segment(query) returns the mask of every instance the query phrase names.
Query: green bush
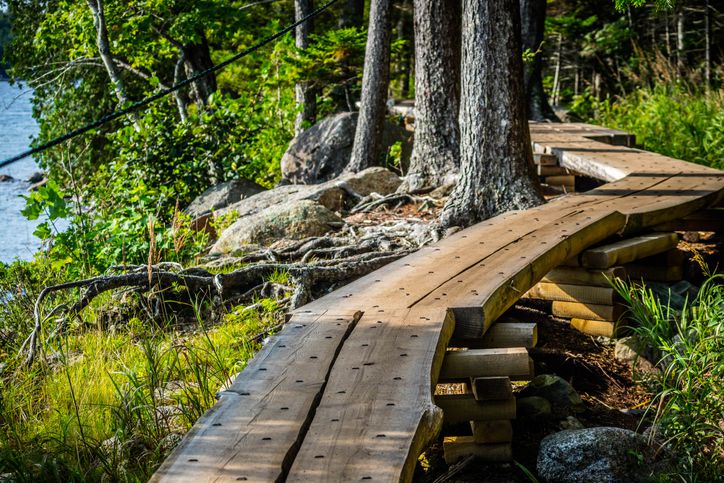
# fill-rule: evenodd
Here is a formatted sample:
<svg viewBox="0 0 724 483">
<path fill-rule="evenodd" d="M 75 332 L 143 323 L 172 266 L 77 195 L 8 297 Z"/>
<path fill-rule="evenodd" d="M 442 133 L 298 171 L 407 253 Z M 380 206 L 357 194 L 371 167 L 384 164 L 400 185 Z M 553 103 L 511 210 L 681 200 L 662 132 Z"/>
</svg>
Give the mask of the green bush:
<svg viewBox="0 0 724 483">
<path fill-rule="evenodd" d="M 678 481 L 718 481 L 724 471 L 724 391 L 724 279 L 724 275 L 709 273 L 695 300 L 686 303 L 681 311 L 676 311 L 644 286 L 615 281 L 613 285 L 628 305 L 636 336 L 650 347 L 655 354 L 660 372 L 653 374 L 644 381 L 654 395 L 649 406 L 649 412 L 653 414 L 655 423 L 678 460 L 678 475 L 664 475 Z"/>
<path fill-rule="evenodd" d="M 658 85 L 653 88 L 641 88 L 625 96 L 600 101 L 589 95 L 580 96 L 574 100 L 571 106 L 572 111 L 585 120 L 608 127 L 629 131 L 636 135 L 637 143 L 645 149 L 676 158 L 724 170 L 724 94 L 720 91 L 705 92 L 688 88 L 683 85 Z"/>
</svg>

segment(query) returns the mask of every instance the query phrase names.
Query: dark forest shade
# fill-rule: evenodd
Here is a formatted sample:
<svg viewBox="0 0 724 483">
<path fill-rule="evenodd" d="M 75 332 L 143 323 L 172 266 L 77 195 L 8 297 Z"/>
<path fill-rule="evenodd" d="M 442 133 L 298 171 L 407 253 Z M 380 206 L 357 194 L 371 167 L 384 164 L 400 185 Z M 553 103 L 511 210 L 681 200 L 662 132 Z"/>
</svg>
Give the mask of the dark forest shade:
<svg viewBox="0 0 724 483">
<path fill-rule="evenodd" d="M 528 119 L 540 121 L 546 120 L 559 121 L 549 103 L 542 84 L 542 62 L 541 53 L 537 53 L 530 64 L 524 66 L 524 81 L 528 110 Z M 520 0 L 521 28 L 522 51 L 530 50 L 533 54 L 538 52 L 544 39 L 544 33 L 546 13 L 546 0 Z"/>
</svg>

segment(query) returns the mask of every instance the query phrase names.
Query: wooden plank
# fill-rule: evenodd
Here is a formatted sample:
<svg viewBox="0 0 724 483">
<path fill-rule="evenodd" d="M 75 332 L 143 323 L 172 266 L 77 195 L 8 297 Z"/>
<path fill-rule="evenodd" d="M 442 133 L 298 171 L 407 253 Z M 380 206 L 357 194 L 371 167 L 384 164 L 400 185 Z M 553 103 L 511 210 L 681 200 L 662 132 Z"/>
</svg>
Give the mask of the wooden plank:
<svg viewBox="0 0 724 483">
<path fill-rule="evenodd" d="M 471 378 L 471 387 L 473 396 L 477 401 L 500 400 L 507 400 L 513 397 L 511 381 L 509 377 L 499 376 L 493 377 L 481 377 Z"/>
<path fill-rule="evenodd" d="M 596 336 L 613 337 L 616 335 L 616 323 L 614 322 L 594 320 L 589 320 L 577 318 L 573 318 L 571 321 L 571 326 L 579 331 L 588 335 Z"/>
<path fill-rule="evenodd" d="M 610 279 L 625 277 L 626 273 L 623 267 L 613 267 L 603 270 L 589 270 L 581 268 L 566 267 L 562 266 L 550 271 L 541 281 L 562 284 L 583 285 L 605 287 L 610 287 Z"/>
<path fill-rule="evenodd" d="M 502 323 L 498 321 L 488 330 L 482 338 L 454 339 L 450 341 L 450 347 L 456 347 L 473 349 L 494 348 L 509 348 L 518 347 L 531 348 L 536 346 L 538 338 L 537 324 L 533 323 L 513 322 Z"/>
<path fill-rule="evenodd" d="M 430 310 L 406 309 L 394 311 L 380 308 L 364 314 L 345 343 L 330 374 L 328 384 L 309 429 L 291 468 L 287 481 L 356 481 L 367 478 L 389 481 L 410 481 L 418 456 L 442 428 L 442 413 L 433 401 L 433 391 L 454 322 L 445 309 Z"/>
<path fill-rule="evenodd" d="M 544 179 L 544 183 L 553 186 L 564 186 L 573 188 L 575 185 L 575 175 L 555 175 L 553 176 L 546 176 Z"/>
<path fill-rule="evenodd" d="M 631 262 L 646 257 L 660 253 L 675 247 L 678 242 L 678 237 L 676 233 L 657 233 L 631 238 L 614 243 L 598 247 L 585 250 L 581 255 L 581 261 L 583 266 L 587 268 L 595 268 L 602 269 Z"/>
<path fill-rule="evenodd" d="M 724 209 L 716 208 L 711 208 L 698 211 L 677 220 L 666 222 L 651 228 L 655 231 L 689 231 L 712 232 L 724 232 Z"/>
<path fill-rule="evenodd" d="M 473 441 L 479 444 L 504 443 L 512 442 L 513 434 L 512 424 L 510 420 L 498 420 L 494 421 L 470 421 L 471 426 Z"/>
<path fill-rule="evenodd" d="M 542 153 L 534 153 L 533 155 L 534 159 L 534 163 L 541 166 L 558 166 L 558 159 L 555 155 Z"/>
<path fill-rule="evenodd" d="M 565 168 L 559 166 L 555 166 L 537 165 L 537 174 L 544 177 L 561 176 L 572 175 L 571 171 Z"/>
<path fill-rule="evenodd" d="M 620 305 L 609 305 L 587 304 L 572 302 L 565 302 L 555 301 L 552 305 L 552 313 L 556 316 L 566 318 L 576 318 L 607 321 L 617 321 L 623 315 L 625 308 Z"/>
<path fill-rule="evenodd" d="M 232 385 L 222 393 L 216 405 L 199 420 L 152 477 L 153 482 L 187 482 L 247 479 L 251 481 L 274 481 L 282 479 L 290 464 L 297 446 L 312 415 L 315 402 L 321 396 L 330 370 L 344 341 L 358 321 L 359 313 L 296 315 L 252 360 Z"/>
<path fill-rule="evenodd" d="M 443 447 L 444 457 L 446 464 L 451 465 L 468 456 L 474 456 L 483 462 L 494 463 L 508 462 L 512 460 L 512 447 L 510 443 L 485 444 L 479 444 L 475 442 L 471 436 L 458 436 L 456 437 L 446 437 L 443 442 Z"/>
<path fill-rule="evenodd" d="M 675 282 L 683 279 L 683 269 L 682 265 L 674 266 L 657 266 L 634 264 L 626 264 L 625 268 L 628 278 L 633 281 L 639 281 L 643 279 L 644 281 L 667 282 Z"/>
<path fill-rule="evenodd" d="M 531 377 L 530 370 L 530 360 L 526 348 L 503 348 L 499 349 L 475 349 L 448 351 L 445 355 L 440 373 L 440 380 L 446 381 L 472 378 L 476 377 L 507 376 L 514 380 L 528 379 Z"/>
<path fill-rule="evenodd" d="M 514 397 L 504 400 L 477 401 L 472 394 L 447 394 L 435 396 L 435 403 L 442 409 L 445 423 L 452 424 L 469 421 L 482 421 L 506 419 L 514 419 L 516 415 L 516 403 Z"/>
<path fill-rule="evenodd" d="M 609 305 L 613 304 L 617 299 L 615 291 L 611 287 L 589 286 L 581 285 L 559 284 L 547 282 L 540 282 L 530 289 L 523 297 L 543 300 L 577 302 Z"/>
</svg>

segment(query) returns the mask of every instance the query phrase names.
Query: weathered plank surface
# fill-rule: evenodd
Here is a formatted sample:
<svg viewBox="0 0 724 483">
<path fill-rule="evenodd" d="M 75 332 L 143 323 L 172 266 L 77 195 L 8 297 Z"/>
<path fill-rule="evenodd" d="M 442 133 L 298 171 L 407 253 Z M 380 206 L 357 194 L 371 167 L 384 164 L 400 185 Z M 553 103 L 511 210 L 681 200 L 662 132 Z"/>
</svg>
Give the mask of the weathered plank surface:
<svg viewBox="0 0 724 483">
<path fill-rule="evenodd" d="M 724 172 L 626 147 L 634 144 L 630 135 L 583 124 L 531 124 L 531 138 L 537 152 L 554 155 L 562 167 L 609 183 L 586 193 L 565 196 L 526 212 L 510 212 L 474 226 L 390 264 L 297 310 L 280 334 L 258 354 L 211 411 L 200 420 L 153 478 L 159 481 L 285 481 L 333 481 L 367 479 L 387 481 L 410 481 L 418 454 L 437 433 L 443 420 L 432 396 L 449 338 L 482 337 L 497 318 L 543 277 L 568 258 L 580 264 L 580 253 L 616 234 L 639 234 L 648 229 L 724 202 Z M 475 442 L 457 441 L 471 446 L 447 445 L 465 452 L 473 449 Z M 481 419 L 508 419 L 511 414 L 489 414 Z M 553 163 L 553 158 L 542 156 L 539 164 Z"/>
</svg>

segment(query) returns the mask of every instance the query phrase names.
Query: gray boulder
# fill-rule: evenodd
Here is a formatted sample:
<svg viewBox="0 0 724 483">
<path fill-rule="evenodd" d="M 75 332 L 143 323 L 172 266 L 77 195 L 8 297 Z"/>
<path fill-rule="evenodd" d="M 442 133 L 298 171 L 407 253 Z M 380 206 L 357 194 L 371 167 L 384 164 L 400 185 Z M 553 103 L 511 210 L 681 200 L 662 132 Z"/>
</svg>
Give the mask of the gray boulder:
<svg viewBox="0 0 724 483">
<path fill-rule="evenodd" d="M 226 207 L 261 192 L 265 191 L 265 188 L 252 181 L 244 179 L 236 179 L 221 183 L 208 189 L 200 195 L 186 208 L 185 212 L 195 218 L 202 216 Z"/>
<path fill-rule="evenodd" d="M 516 415 L 518 419 L 538 420 L 551 418 L 552 414 L 552 408 L 550 402 L 544 398 L 535 396 L 525 397 L 516 399 Z"/>
<path fill-rule="evenodd" d="M 614 351 L 614 355 L 615 359 L 628 364 L 636 371 L 649 372 L 653 372 L 657 370 L 655 366 L 651 361 L 656 358 L 651 348 L 636 336 L 628 336 L 617 340 Z"/>
<path fill-rule="evenodd" d="M 401 183 L 401 179 L 394 173 L 384 168 L 378 167 L 372 167 L 355 174 L 348 174 L 327 182 L 316 185 L 286 185 L 262 192 L 216 211 L 220 215 L 234 211 L 242 218 L 255 214 L 274 206 L 287 202 L 305 199 L 315 201 L 333 211 L 341 211 L 345 206 L 350 190 L 361 196 L 366 196 L 373 192 L 383 195 L 393 193 Z"/>
<path fill-rule="evenodd" d="M 343 223 L 340 217 L 321 204 L 310 200 L 295 200 L 265 210 L 251 216 L 239 219 L 223 232 L 218 240 L 211 249 L 211 254 L 226 253 L 234 253 L 238 248 L 246 245 L 255 244 L 267 245 L 280 238 L 295 239 L 324 235 L 332 229 L 341 227 Z"/>
<path fill-rule="evenodd" d="M 581 413 L 584 409 L 583 402 L 578 394 L 570 384 L 559 376 L 547 374 L 543 374 L 536 377 L 518 393 L 522 397 L 540 397 L 545 399 L 550 403 L 553 416 L 557 418 L 564 418 L 572 413 Z"/>
<path fill-rule="evenodd" d="M 324 119 L 301 133 L 292 140 L 281 161 L 282 180 L 280 184 L 313 184 L 327 181 L 338 177 L 344 170 L 350 160 L 357 122 L 357 113 L 346 112 L 333 115 Z M 383 134 L 383 149 L 385 153 L 394 143 L 402 142 L 402 158 L 404 164 L 411 154 L 412 134 L 394 123 L 386 122 Z"/>
<path fill-rule="evenodd" d="M 541 441 L 537 462 L 537 470 L 540 477 L 549 482 L 570 483 L 616 483 L 648 481 L 651 477 L 664 469 L 668 463 L 662 459 L 664 455 L 649 445 L 645 437 L 630 430 L 612 427 L 593 428 L 563 431 L 549 435 Z"/>
</svg>

